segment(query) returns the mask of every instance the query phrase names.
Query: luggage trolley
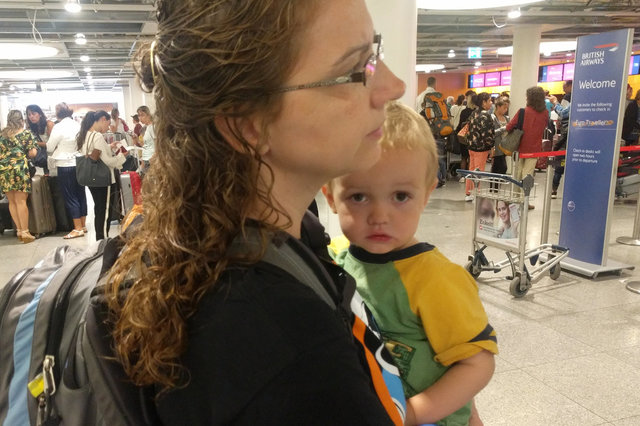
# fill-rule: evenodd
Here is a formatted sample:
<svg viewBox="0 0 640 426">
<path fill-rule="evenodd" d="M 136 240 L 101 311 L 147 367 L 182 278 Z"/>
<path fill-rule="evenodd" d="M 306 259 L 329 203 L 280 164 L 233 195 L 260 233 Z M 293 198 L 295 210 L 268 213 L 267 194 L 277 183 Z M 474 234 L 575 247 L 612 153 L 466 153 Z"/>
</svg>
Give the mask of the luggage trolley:
<svg viewBox="0 0 640 426">
<path fill-rule="evenodd" d="M 526 239 L 529 201 L 534 183 L 533 176 L 527 175 L 521 182 L 508 175 L 477 171 L 458 170 L 459 174 L 474 181 L 474 208 L 472 241 L 474 254 L 469 256 L 466 268 L 475 279 L 484 271 L 500 272 L 504 268 L 510 267 L 512 274 L 506 278 L 510 281 L 510 293 L 515 297 L 523 297 L 531 287 L 532 283 L 548 272 L 553 280 L 558 279 L 561 272 L 560 261 L 570 253 L 567 248 L 552 244 L 545 244 L 526 250 Z M 497 263 L 488 260 L 483 252 L 489 246 L 505 250 L 507 258 Z M 528 258 L 532 267 L 528 268 L 525 262 Z"/>
</svg>

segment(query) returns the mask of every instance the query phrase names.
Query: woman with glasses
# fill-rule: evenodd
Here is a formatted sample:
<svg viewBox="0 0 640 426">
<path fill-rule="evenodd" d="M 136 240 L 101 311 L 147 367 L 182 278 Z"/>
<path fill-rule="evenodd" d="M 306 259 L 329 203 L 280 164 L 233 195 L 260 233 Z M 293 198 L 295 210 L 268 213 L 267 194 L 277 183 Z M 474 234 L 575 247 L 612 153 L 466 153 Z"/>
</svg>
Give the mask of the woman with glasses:
<svg viewBox="0 0 640 426">
<path fill-rule="evenodd" d="M 323 228 L 304 213 L 323 183 L 343 174 L 371 167 L 379 158 L 385 102 L 402 96 L 404 86 L 381 61 L 381 37 L 375 34 L 364 0 L 196 0 L 188 2 L 158 1 L 158 35 L 139 52 L 139 75 L 145 89 L 155 94 L 155 155 L 143 184 L 144 218 L 110 271 L 108 295 L 115 352 L 128 377 L 137 385 L 155 387 L 155 406 L 162 424 L 402 424 L 402 417 L 383 380 L 389 375 L 371 362 L 383 348 L 367 352 L 356 338 L 365 336 L 369 344 L 377 339 L 349 309 L 354 286 L 341 269 L 317 256 L 327 257 Z M 285 270 L 261 261 L 265 249 L 277 245 L 292 248 L 322 279 L 338 309 L 332 308 L 289 269 Z"/>
</svg>

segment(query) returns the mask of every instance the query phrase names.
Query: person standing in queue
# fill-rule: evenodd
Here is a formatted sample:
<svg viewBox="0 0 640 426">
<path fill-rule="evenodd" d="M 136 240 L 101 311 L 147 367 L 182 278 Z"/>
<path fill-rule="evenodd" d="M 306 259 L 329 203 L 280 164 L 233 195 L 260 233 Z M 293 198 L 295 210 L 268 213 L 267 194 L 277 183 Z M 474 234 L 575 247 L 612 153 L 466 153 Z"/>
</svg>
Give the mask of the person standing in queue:
<svg viewBox="0 0 640 426">
<path fill-rule="evenodd" d="M 91 111 L 86 114 L 81 123 L 80 130 L 76 139 L 79 152 L 83 155 L 90 155 L 95 149 L 100 151 L 99 158 L 110 169 L 111 185 L 104 187 L 89 187 L 94 203 L 94 221 L 96 236 L 96 240 L 101 240 L 108 236 L 110 225 L 109 216 L 110 206 L 117 201 L 115 195 L 117 191 L 114 171 L 121 168 L 126 159 L 123 153 L 119 151 L 115 156 L 112 151 L 116 147 L 118 143 L 113 141 L 111 145 L 106 142 L 102 134 L 109 130 L 111 117 L 107 112 L 100 110 L 95 112 Z"/>
<path fill-rule="evenodd" d="M 402 416 L 392 401 L 374 354 L 387 353 L 382 344 L 349 309 L 355 283 L 339 268 L 308 249 L 318 236 L 326 258 L 323 227 L 305 212 L 323 184 L 336 176 L 371 167 L 379 158 L 385 102 L 402 96 L 405 86 L 382 62 L 382 38 L 376 34 L 364 0 L 195 0 L 190 2 L 158 1 L 158 32 L 154 40 L 139 51 L 141 83 L 155 95 L 155 153 L 142 187 L 144 219 L 130 237 L 108 277 L 107 298 L 113 321 L 113 349 L 128 378 L 138 386 L 152 385 L 156 388 L 155 405 L 162 424 L 345 424 L 354 425 L 403 424 Z M 290 273 L 259 262 L 266 248 L 277 242 L 296 249 L 310 266 L 335 283 L 336 311 Z M 124 296 L 121 285 L 131 283 Z M 363 341 L 377 349 L 366 349 Z"/>
</svg>

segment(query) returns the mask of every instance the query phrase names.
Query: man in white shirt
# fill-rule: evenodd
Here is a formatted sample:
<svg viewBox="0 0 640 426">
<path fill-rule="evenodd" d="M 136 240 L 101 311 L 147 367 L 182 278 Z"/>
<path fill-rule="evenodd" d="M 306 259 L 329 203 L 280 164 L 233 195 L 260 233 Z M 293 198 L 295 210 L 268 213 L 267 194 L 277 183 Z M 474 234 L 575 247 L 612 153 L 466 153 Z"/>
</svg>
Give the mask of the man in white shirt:
<svg viewBox="0 0 640 426">
<path fill-rule="evenodd" d="M 424 100 L 425 94 L 428 93 L 436 92 L 435 85 L 436 87 L 436 78 L 434 77 L 429 77 L 427 80 L 427 88 L 421 93 L 420 93 L 416 99 L 415 109 L 417 113 L 418 112 L 422 111 L 422 104 Z"/>
</svg>

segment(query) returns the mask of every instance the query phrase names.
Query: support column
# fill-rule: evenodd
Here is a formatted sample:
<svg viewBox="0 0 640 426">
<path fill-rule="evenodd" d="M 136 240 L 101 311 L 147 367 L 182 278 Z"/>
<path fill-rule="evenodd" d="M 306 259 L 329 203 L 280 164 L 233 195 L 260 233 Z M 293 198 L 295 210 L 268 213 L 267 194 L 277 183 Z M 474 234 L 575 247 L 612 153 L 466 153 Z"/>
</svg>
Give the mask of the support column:
<svg viewBox="0 0 640 426">
<path fill-rule="evenodd" d="M 417 91 L 417 78 L 415 69 L 416 63 L 417 33 L 417 13 L 416 0 L 406 0 L 398 2 L 392 2 L 388 0 L 365 0 L 373 21 L 375 30 L 382 34 L 384 42 L 384 62 L 406 85 L 406 91 L 400 101 L 413 108 L 415 101 L 415 95 Z"/>
<path fill-rule="evenodd" d="M 8 96 L 3 95 L 1 96 L 0 97 L 0 129 L 5 127 L 7 124 L 6 120 L 9 110 L 9 103 L 7 97 Z"/>
<path fill-rule="evenodd" d="M 513 116 L 519 108 L 525 107 L 526 103 L 526 88 L 538 85 L 539 49 L 541 37 L 541 27 L 538 25 L 518 25 L 514 27 L 511 83 L 510 88 L 510 98 L 511 104 L 509 113 Z"/>
<path fill-rule="evenodd" d="M 155 111 L 155 102 L 152 95 L 144 92 L 140 87 L 136 79 L 134 78 L 128 80 L 129 87 L 123 91 L 125 99 L 125 108 L 131 109 L 129 115 L 135 114 L 138 107 L 145 105 L 149 107 L 152 113 Z"/>
</svg>

